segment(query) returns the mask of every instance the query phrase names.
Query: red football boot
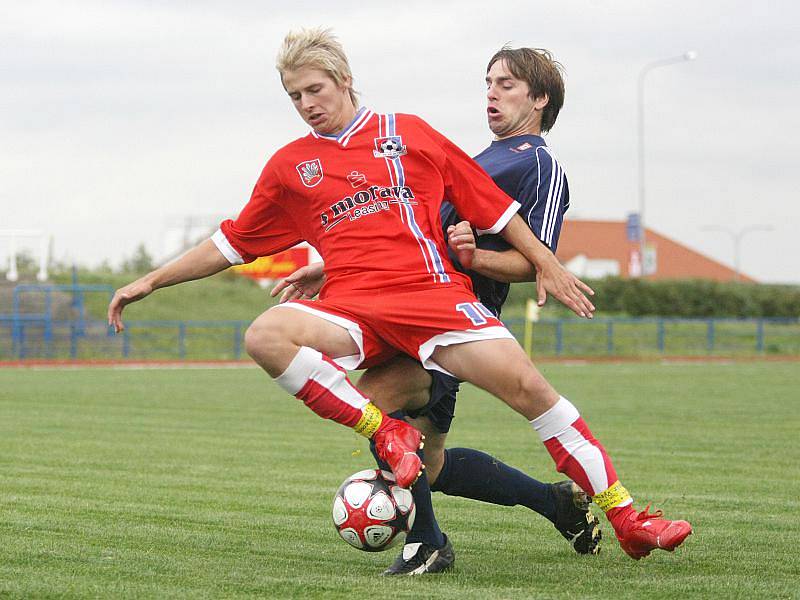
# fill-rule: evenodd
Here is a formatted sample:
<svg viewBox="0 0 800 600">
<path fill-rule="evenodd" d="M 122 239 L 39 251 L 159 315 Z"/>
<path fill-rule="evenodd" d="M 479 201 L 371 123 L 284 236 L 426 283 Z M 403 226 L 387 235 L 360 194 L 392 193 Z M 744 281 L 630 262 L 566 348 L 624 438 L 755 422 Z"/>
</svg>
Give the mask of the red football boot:
<svg viewBox="0 0 800 600">
<path fill-rule="evenodd" d="M 400 487 L 410 488 L 421 474 L 424 466 L 416 451 L 423 447 L 422 439 L 424 439 L 421 433 L 406 422 L 388 417 L 384 417 L 385 421 L 380 428 L 373 436 L 378 456 L 389 465 Z"/>
<path fill-rule="evenodd" d="M 651 514 L 648 506 L 640 514 L 633 510 L 616 533 L 618 539 L 623 550 L 634 559 L 638 560 L 649 555 L 652 550 L 661 549 L 673 552 L 692 532 L 692 526 L 684 520 L 671 521 L 662 518 L 663 514 L 661 510 Z"/>
</svg>

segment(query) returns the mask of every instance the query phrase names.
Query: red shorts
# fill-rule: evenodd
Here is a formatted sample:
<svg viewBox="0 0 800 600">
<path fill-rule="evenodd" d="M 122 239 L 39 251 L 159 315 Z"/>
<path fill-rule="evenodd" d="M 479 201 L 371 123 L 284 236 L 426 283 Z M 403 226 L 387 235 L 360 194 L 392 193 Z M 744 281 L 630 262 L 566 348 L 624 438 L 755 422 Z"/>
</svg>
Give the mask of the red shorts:
<svg viewBox="0 0 800 600">
<path fill-rule="evenodd" d="M 372 293 L 342 294 L 322 300 L 298 300 L 279 305 L 304 311 L 339 325 L 347 330 L 359 349 L 359 355 L 335 358 L 335 362 L 346 369 L 366 368 L 384 362 L 399 352 L 418 358 L 425 368 L 450 373 L 430 359 L 436 347 L 481 340 L 513 337 L 501 322 L 479 303 L 472 292 L 459 285 L 433 287 L 426 285 L 389 288 Z"/>
</svg>

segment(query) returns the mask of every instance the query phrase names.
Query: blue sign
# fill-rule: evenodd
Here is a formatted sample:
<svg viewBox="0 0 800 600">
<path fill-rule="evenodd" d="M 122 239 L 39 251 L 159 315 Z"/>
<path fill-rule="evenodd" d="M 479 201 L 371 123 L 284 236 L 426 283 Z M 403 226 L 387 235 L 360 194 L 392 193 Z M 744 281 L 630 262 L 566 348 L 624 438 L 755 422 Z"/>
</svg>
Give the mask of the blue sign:
<svg viewBox="0 0 800 600">
<path fill-rule="evenodd" d="M 642 231 L 640 215 L 639 213 L 630 213 L 627 218 L 626 231 L 628 241 L 633 242 L 637 242 L 641 241 L 642 237 L 641 235 Z"/>
</svg>

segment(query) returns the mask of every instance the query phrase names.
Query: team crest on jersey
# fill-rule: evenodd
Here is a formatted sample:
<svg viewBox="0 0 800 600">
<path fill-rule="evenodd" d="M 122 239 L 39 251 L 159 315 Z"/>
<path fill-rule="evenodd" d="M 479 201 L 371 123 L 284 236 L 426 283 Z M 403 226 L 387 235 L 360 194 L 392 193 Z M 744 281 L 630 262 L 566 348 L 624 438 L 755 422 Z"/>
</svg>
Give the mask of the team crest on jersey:
<svg viewBox="0 0 800 600">
<path fill-rule="evenodd" d="M 374 158 L 384 158 L 393 159 L 401 156 L 407 154 L 406 147 L 403 145 L 401 136 L 389 136 L 383 137 L 375 138 L 375 149 L 373 152 Z"/>
<path fill-rule="evenodd" d="M 514 148 L 509 149 L 513 152 L 517 152 L 518 153 L 533 148 L 533 146 L 528 142 L 524 142 L 524 143 Z"/>
<path fill-rule="evenodd" d="M 302 182 L 306 187 L 313 188 L 321 182 L 324 176 L 321 162 L 319 158 L 299 163 L 296 168 Z"/>
</svg>

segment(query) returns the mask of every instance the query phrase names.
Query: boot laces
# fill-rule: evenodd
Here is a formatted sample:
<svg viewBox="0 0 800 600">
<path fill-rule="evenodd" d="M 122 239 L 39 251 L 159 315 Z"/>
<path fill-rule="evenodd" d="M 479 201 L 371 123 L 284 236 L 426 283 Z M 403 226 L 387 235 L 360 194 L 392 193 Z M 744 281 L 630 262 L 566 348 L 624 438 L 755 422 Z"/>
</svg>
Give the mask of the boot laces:
<svg viewBox="0 0 800 600">
<path fill-rule="evenodd" d="M 645 508 L 645 509 L 636 515 L 635 520 L 638 521 L 645 521 L 651 519 L 659 519 L 663 517 L 663 511 L 659 509 L 654 512 L 650 513 L 650 509 L 651 505 L 649 503 Z"/>
</svg>

